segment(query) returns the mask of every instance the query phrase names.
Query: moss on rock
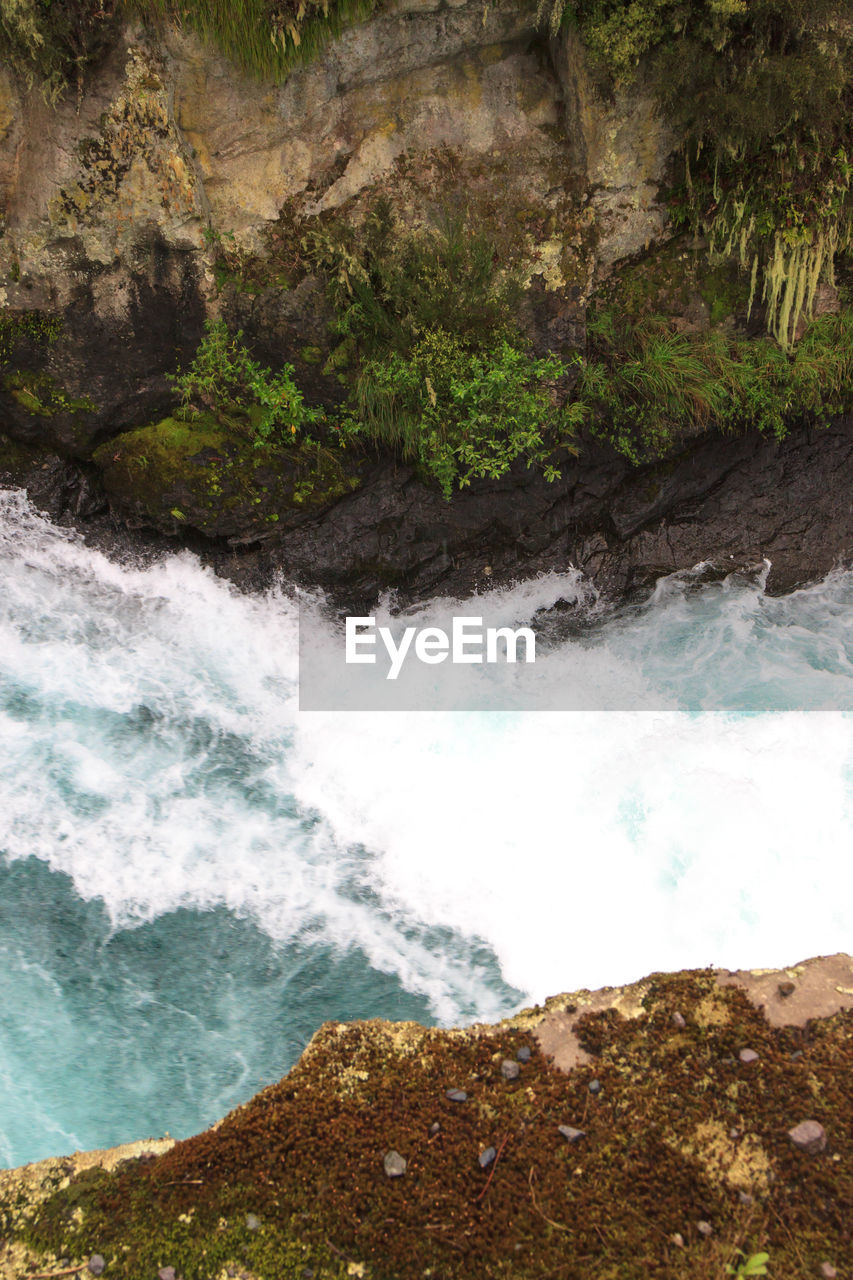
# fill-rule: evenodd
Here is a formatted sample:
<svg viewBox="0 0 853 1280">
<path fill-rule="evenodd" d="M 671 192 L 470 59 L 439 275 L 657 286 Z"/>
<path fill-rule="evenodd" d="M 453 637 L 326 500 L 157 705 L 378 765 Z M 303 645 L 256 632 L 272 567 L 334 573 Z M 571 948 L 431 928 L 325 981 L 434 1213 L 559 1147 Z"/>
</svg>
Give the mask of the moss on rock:
<svg viewBox="0 0 853 1280">
<path fill-rule="evenodd" d="M 7 1216 L 14 1183 L 0 1188 L 0 1207 L 13 1240 L 39 1252 L 44 1263 L 102 1253 L 111 1276 L 140 1280 L 168 1264 L 187 1280 L 211 1280 L 231 1265 L 263 1280 L 357 1276 L 379 1280 L 506 1278 L 530 1280 L 722 1276 L 741 1251 L 769 1251 L 774 1275 L 806 1280 L 827 1260 L 843 1272 L 853 1259 L 853 1103 L 847 1083 L 853 1060 L 853 1010 L 796 1026 L 770 1026 L 743 986 L 724 985 L 708 970 L 653 976 L 642 984 L 608 993 L 616 1004 L 579 993 L 497 1026 L 448 1031 L 376 1022 L 325 1025 L 290 1074 L 207 1131 L 152 1159 L 131 1159 L 110 1172 L 76 1176 L 22 1216 Z M 564 1072 L 542 1050 L 541 1030 L 548 1020 L 569 1015 L 588 1060 Z M 810 1156 L 792 1146 L 787 1131 L 805 1117 L 819 1120 L 829 1136 L 825 1152 Z M 382 1164 L 391 1149 L 407 1160 L 404 1176 L 389 1178 Z M 518 1079 L 506 1079 L 504 1059 L 521 1061 Z M 489 1146 L 497 1157 L 483 1169 L 477 1157 Z M 560 1125 L 584 1131 L 578 1141 L 568 1141 Z M 747 1045 L 758 1059 L 745 1065 L 738 1056 Z M 465 1101 L 451 1100 L 449 1090 L 464 1090 Z"/>
<path fill-rule="evenodd" d="M 356 459 L 339 448 L 305 442 L 288 446 L 257 445 L 238 432 L 239 424 L 224 426 L 209 414 L 190 421 L 173 417 L 124 433 L 101 446 L 93 455 L 112 506 L 126 518 L 171 534 L 187 526 L 210 536 L 249 539 L 297 524 L 359 486 Z"/>
</svg>

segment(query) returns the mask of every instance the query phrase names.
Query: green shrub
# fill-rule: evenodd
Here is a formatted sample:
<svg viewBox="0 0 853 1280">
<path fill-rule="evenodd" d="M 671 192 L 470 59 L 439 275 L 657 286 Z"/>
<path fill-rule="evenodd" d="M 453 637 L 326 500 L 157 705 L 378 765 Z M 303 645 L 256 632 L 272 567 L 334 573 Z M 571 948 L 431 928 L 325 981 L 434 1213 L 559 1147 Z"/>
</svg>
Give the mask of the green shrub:
<svg viewBox="0 0 853 1280">
<path fill-rule="evenodd" d="M 252 359 L 242 339 L 242 330 L 232 337 L 224 320 L 207 320 L 206 333 L 189 368 L 169 377 L 180 394 L 182 407 L 189 414 L 212 411 L 219 421 L 249 432 L 258 445 L 268 442 L 287 443 L 296 442 L 299 434 L 318 420 L 321 413 L 304 405 L 301 391 L 293 380 L 293 366 L 286 363 L 276 375 Z"/>
<path fill-rule="evenodd" d="M 332 232 L 316 229 L 304 237 L 305 250 L 315 267 L 325 275 L 337 317 L 334 329 L 343 342 L 369 358 L 392 350 L 407 356 L 425 333 L 440 327 L 470 344 L 493 344 L 499 337 L 516 338 L 518 330 L 513 318 L 522 293 L 518 279 L 500 263 L 496 246 L 488 236 L 468 226 L 463 218 L 445 216 L 438 226 L 400 233 L 388 199 L 378 200 L 360 229 L 338 227 Z"/>
<path fill-rule="evenodd" d="M 421 471 L 436 480 L 448 500 L 455 486 L 466 487 L 473 477 L 501 477 L 519 457 L 543 469 L 548 480 L 560 476 L 552 460 L 559 447 L 567 447 L 584 413 L 583 406 L 558 407 L 554 383 L 568 371 L 557 358 L 533 359 L 502 340 L 490 351 L 475 350 L 442 328 L 426 331 L 408 357 L 395 352 L 384 360 L 371 360 L 362 371 L 355 396 L 355 421 L 351 429 L 415 462 Z"/>
<path fill-rule="evenodd" d="M 609 440 L 620 453 L 637 463 L 662 454 L 677 440 L 710 426 L 726 431 L 754 429 L 783 439 L 794 421 L 807 419 L 819 425 L 853 405 L 853 313 L 820 317 L 807 327 L 797 347 L 789 354 L 770 338 L 744 339 L 722 329 L 694 335 L 673 332 L 671 321 L 656 316 L 636 324 L 618 323 L 612 312 L 603 312 L 589 323 L 589 356 L 576 387 L 577 398 L 589 406 L 595 433 Z"/>
</svg>

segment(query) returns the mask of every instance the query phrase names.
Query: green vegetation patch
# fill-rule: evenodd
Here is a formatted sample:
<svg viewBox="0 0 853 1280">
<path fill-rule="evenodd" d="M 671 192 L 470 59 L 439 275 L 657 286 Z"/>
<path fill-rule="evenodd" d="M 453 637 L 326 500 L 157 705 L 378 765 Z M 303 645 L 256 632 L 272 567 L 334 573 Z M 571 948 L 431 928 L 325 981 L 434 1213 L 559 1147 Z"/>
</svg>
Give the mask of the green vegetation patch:
<svg viewBox="0 0 853 1280">
<path fill-rule="evenodd" d="M 101 446 L 93 455 L 112 503 L 127 515 L 170 533 L 185 525 L 211 536 L 250 537 L 298 522 L 305 514 L 325 507 L 359 485 L 356 462 L 337 447 L 304 440 L 290 447 L 252 443 L 249 420 L 244 420 L 242 437 L 236 432 L 236 418 L 226 427 L 208 412 L 190 421 L 174 417 L 124 433 Z"/>
<path fill-rule="evenodd" d="M 772 338 L 746 339 L 725 328 L 690 334 L 675 330 L 666 317 L 652 316 L 635 323 L 607 310 L 591 320 L 589 327 L 589 353 L 575 392 L 591 414 L 592 429 L 635 463 L 664 455 L 674 443 L 712 427 L 722 431 L 758 430 L 782 439 L 797 422 L 807 421 L 819 426 L 853 406 L 853 312 L 813 320 L 793 353 L 786 353 Z"/>
<path fill-rule="evenodd" d="M 819 282 L 832 283 L 835 256 L 849 245 L 853 228 L 851 108 L 853 104 L 853 29 L 846 0 L 540 0 L 539 17 L 556 31 L 562 24 L 577 25 L 606 89 L 631 83 L 642 64 L 644 78 L 683 140 L 684 172 L 672 201 L 674 219 L 709 235 L 711 260 L 737 259 L 750 281 L 750 293 L 764 303 L 768 329 L 786 348 L 795 342 L 801 317 L 810 317 Z"/>
<path fill-rule="evenodd" d="M 379 5 L 379 0 L 192 0 L 191 4 L 179 0 L 127 0 L 143 16 L 159 17 L 185 26 L 216 47 L 249 74 L 274 81 L 284 80 L 294 66 L 315 56 L 347 24 L 369 16 Z"/>
<path fill-rule="evenodd" d="M 853 1060 L 853 1017 L 849 1012 L 800 1028 L 773 1029 L 738 988 L 721 988 L 708 971 L 663 976 L 649 981 L 640 1016 L 628 1019 L 612 1011 L 581 1017 L 575 1031 L 591 1060 L 564 1075 L 539 1053 L 529 1017 L 478 1035 L 375 1022 L 324 1027 L 291 1073 L 211 1129 L 161 1155 L 76 1179 L 29 1216 L 9 1210 L 11 1232 L 53 1259 L 81 1260 L 100 1252 L 112 1277 L 137 1280 L 170 1265 L 186 1280 L 210 1280 L 228 1267 L 247 1268 L 261 1280 L 346 1275 L 388 1280 L 482 1280 L 482 1276 L 550 1280 L 719 1277 L 762 1251 L 769 1255 L 768 1274 L 789 1280 L 813 1278 L 825 1260 L 843 1270 L 853 1257 L 853 1098 L 848 1087 Z M 792 1147 L 787 1131 L 807 1117 L 825 1126 L 826 1150 L 811 1156 Z M 514 1080 L 501 1068 L 524 1048 L 532 1052 Z M 401 1176 L 387 1176 L 385 1158 L 394 1151 L 406 1162 Z M 745 1047 L 759 1056 L 747 1065 L 738 1056 Z M 573 1142 L 560 1125 L 583 1131 Z"/>
<path fill-rule="evenodd" d="M 449 501 L 455 488 L 465 488 L 474 477 L 500 478 L 520 459 L 542 469 L 548 481 L 560 477 L 555 461 L 559 450 L 576 452 L 572 439 L 586 412 L 580 402 L 566 403 L 557 386 L 567 375 L 567 366 L 555 357 L 535 360 L 503 340 L 489 350 L 475 350 L 442 328 L 428 329 L 407 358 L 395 353 L 384 360 L 370 360 L 362 370 L 356 392 L 352 430 L 416 463 L 423 473 L 437 481 Z"/>
<path fill-rule="evenodd" d="M 46 371 L 18 370 L 7 375 L 3 382 L 4 387 L 19 404 L 30 413 L 36 416 L 49 418 L 62 414 L 80 415 L 96 412 L 97 406 L 88 396 L 73 397 Z"/>
</svg>

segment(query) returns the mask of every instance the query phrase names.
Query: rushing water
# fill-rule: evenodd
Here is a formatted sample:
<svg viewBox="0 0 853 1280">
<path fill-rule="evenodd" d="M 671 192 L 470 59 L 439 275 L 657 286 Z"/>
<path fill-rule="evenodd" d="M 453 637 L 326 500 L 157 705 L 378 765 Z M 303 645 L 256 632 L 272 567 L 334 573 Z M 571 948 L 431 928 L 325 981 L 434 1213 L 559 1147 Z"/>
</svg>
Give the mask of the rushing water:
<svg viewBox="0 0 853 1280">
<path fill-rule="evenodd" d="M 849 947 L 853 914 L 853 770 L 853 574 L 841 573 L 781 601 L 765 597 L 762 576 L 701 587 L 670 579 L 646 605 L 608 617 L 586 608 L 586 625 L 543 634 L 542 702 L 574 682 L 582 710 L 573 712 L 311 713 L 297 711 L 297 601 L 286 589 L 246 598 L 183 553 L 146 568 L 118 566 L 35 514 L 20 492 L 5 491 L 0 503 L 0 1165 L 169 1131 L 180 1136 L 199 1129 L 285 1071 L 323 1019 L 377 1016 L 451 1022 L 495 1017 L 561 989 L 629 980 L 656 968 L 781 963 Z M 435 601 L 417 615 L 428 622 L 473 607 L 522 624 L 583 593 L 575 574 L 547 576 L 476 602 Z M 317 645 L 329 644 L 334 622 L 315 602 L 308 605 Z"/>
</svg>

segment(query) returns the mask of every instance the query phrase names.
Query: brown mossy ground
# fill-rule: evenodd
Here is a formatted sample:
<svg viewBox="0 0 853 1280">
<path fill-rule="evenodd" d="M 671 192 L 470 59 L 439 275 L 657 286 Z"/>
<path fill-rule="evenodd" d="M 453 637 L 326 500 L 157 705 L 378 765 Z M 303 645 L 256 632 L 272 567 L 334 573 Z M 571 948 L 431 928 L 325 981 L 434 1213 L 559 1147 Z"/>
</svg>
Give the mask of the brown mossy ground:
<svg viewBox="0 0 853 1280">
<path fill-rule="evenodd" d="M 210 536 L 240 538 L 295 524 L 340 498 L 359 484 L 355 454 L 330 446 L 306 443 L 256 446 L 250 437 L 249 423 L 222 423 L 209 414 L 191 420 L 171 418 L 124 433 L 99 448 L 93 455 L 112 505 L 130 519 L 168 533 L 191 527 Z"/>
<path fill-rule="evenodd" d="M 710 970 L 648 980 L 639 1016 L 626 1018 L 612 1010 L 584 1015 L 575 1029 L 592 1060 L 563 1074 L 538 1049 L 535 1012 L 514 1025 L 450 1032 L 382 1023 L 329 1024 L 320 1031 L 291 1073 L 211 1129 L 158 1156 L 79 1176 L 36 1208 L 0 1202 L 0 1220 L 8 1237 L 37 1248 L 45 1270 L 102 1253 L 109 1277 L 150 1280 L 167 1264 L 186 1280 L 203 1280 L 246 1269 L 261 1280 L 363 1276 L 386 1280 L 422 1277 L 638 1280 L 642 1277 L 723 1277 L 739 1250 L 770 1253 L 769 1276 L 789 1280 L 817 1277 L 827 1260 L 845 1277 L 853 1261 L 853 1012 L 797 1027 L 772 1028 L 739 987 L 721 987 Z M 807 1117 L 825 1125 L 829 1143 L 820 1155 L 803 1154 L 786 1137 L 791 1127 Z M 515 1081 L 504 1080 L 500 1066 L 526 1045 L 533 1053 Z M 382 1158 L 394 1149 L 408 1161 L 403 1177 L 387 1178 Z M 561 1124 L 582 1128 L 586 1136 L 572 1145 L 558 1132 Z M 499 1154 L 484 1170 L 477 1156 L 490 1145 Z M 737 1057 L 746 1046 L 760 1054 L 747 1066 Z M 445 1097 L 452 1087 L 468 1093 L 463 1103 Z"/>
</svg>

